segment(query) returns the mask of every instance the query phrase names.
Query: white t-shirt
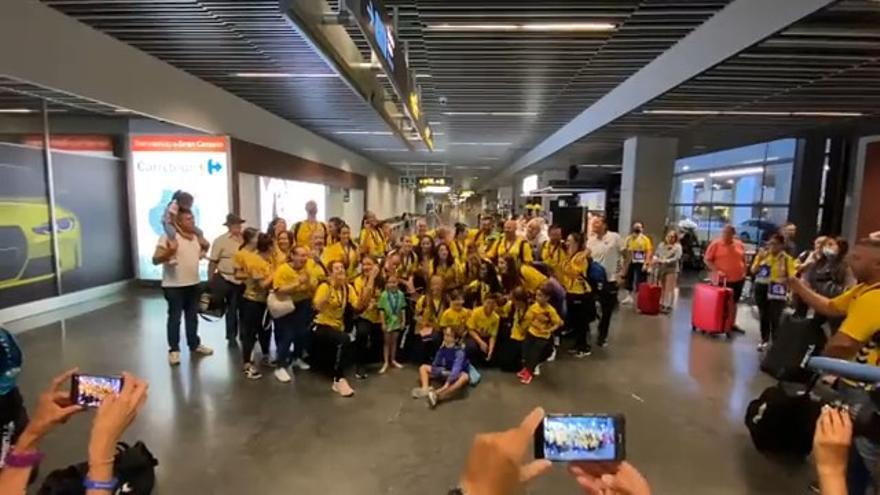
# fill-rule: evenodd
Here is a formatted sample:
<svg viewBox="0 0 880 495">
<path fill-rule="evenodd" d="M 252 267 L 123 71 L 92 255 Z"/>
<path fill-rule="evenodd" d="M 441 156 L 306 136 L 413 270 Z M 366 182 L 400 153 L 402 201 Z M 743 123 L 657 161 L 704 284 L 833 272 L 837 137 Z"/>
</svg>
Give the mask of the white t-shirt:
<svg viewBox="0 0 880 495">
<path fill-rule="evenodd" d="M 209 259 L 217 264 L 217 269 L 221 276 L 229 282 L 237 285 L 242 282 L 235 278 L 235 269 L 233 261 L 234 256 L 241 246 L 243 240 L 238 237 L 233 237 L 230 233 L 225 233 L 216 238 L 212 244 L 211 253 Z"/>
<path fill-rule="evenodd" d="M 606 272 L 609 281 L 616 281 L 621 252 L 623 248 L 623 245 L 619 234 L 615 232 L 607 231 L 601 239 L 594 234 L 591 234 L 587 241 L 586 246 L 590 250 L 592 258 L 603 266 Z"/>
<path fill-rule="evenodd" d="M 167 263 L 163 264 L 163 268 L 162 287 L 184 287 L 200 284 L 199 267 L 199 263 L 201 255 L 201 247 L 199 243 L 198 238 L 194 236 L 191 240 L 186 239 L 183 235 L 177 235 L 178 248 L 174 256 L 178 262 L 173 265 Z M 167 237 L 163 235 L 159 238 L 158 246 L 163 247 L 167 247 L 168 243 Z"/>
</svg>

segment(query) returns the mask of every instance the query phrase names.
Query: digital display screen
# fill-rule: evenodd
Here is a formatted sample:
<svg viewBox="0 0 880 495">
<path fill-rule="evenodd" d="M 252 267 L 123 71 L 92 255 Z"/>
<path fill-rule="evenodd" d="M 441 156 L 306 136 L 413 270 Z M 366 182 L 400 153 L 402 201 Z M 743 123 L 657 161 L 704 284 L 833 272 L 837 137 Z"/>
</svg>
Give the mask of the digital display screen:
<svg viewBox="0 0 880 495">
<path fill-rule="evenodd" d="M 327 189 L 326 185 L 261 176 L 259 179 L 260 183 L 260 225 L 263 229 L 273 219 L 277 217 L 285 219 L 289 229 L 293 230 L 295 222 L 307 219 L 305 206 L 308 201 L 314 201 L 318 209 L 317 216 L 318 221 L 326 221 L 326 203 Z"/>
<path fill-rule="evenodd" d="M 117 394 L 121 393 L 123 382 L 121 377 L 115 376 L 81 375 L 75 375 L 74 380 L 75 380 L 74 389 L 76 393 L 75 398 L 75 403 L 87 407 L 98 407 L 103 402 L 104 398 L 112 394 Z"/>
<path fill-rule="evenodd" d="M 548 416 L 543 421 L 544 458 L 554 461 L 612 461 L 616 459 L 617 449 L 616 443 L 617 435 L 615 427 L 615 418 L 610 416 Z"/>
</svg>

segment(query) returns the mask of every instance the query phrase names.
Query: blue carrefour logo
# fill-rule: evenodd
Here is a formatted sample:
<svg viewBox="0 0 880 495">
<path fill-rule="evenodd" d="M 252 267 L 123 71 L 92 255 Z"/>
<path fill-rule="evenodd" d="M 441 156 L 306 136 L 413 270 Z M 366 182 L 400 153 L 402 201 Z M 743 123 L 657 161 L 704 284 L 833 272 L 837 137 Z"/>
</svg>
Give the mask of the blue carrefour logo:
<svg viewBox="0 0 880 495">
<path fill-rule="evenodd" d="M 215 172 L 218 173 L 222 170 L 222 164 L 219 162 L 212 159 L 209 159 L 207 163 L 207 170 L 209 175 L 213 175 Z"/>
</svg>

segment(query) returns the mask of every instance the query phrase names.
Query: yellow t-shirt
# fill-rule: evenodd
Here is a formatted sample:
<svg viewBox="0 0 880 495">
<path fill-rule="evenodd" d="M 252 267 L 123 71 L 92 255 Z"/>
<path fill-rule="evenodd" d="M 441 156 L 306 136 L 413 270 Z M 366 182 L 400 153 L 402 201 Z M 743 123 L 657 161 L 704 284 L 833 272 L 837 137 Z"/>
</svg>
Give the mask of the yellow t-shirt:
<svg viewBox="0 0 880 495">
<path fill-rule="evenodd" d="M 491 249 L 492 248 L 491 233 L 487 234 L 477 229 L 471 229 L 468 234 L 468 243 L 475 245 L 478 251 L 482 256 L 486 256 Z"/>
<path fill-rule="evenodd" d="M 467 254 L 467 240 L 457 240 L 453 239 L 449 244 L 450 251 L 452 256 L 458 263 L 462 265 L 466 262 Z"/>
<path fill-rule="evenodd" d="M 312 234 L 316 231 L 322 232 L 326 240 L 328 231 L 326 226 L 323 222 L 317 221 L 311 222 L 307 220 L 303 220 L 294 224 L 293 230 L 294 241 L 297 246 L 309 247 L 311 244 Z"/>
<path fill-rule="evenodd" d="M 550 241 L 546 241 L 541 248 L 541 261 L 551 268 L 554 273 L 558 273 L 559 268 L 567 257 L 566 246 L 561 242 L 554 246 Z"/>
<path fill-rule="evenodd" d="M 457 311 L 453 308 L 449 308 L 444 310 L 440 317 L 439 324 L 440 328 L 450 327 L 454 329 L 460 336 L 465 330 L 470 311 L 465 308 Z"/>
<path fill-rule="evenodd" d="M 288 257 L 289 253 L 281 250 L 276 247 L 273 250 L 273 265 L 276 269 L 281 266 L 288 262 Z"/>
<path fill-rule="evenodd" d="M 494 310 L 490 314 L 486 314 L 484 306 L 478 306 L 472 310 L 466 325 L 468 329 L 477 333 L 484 338 L 493 338 L 497 336 L 498 328 L 500 319 L 498 314 Z"/>
<path fill-rule="evenodd" d="M 570 258 L 566 259 L 560 266 L 557 272 L 560 282 L 565 289 L 567 293 L 579 295 L 591 292 L 591 289 L 584 276 L 587 265 L 587 261 L 586 252 L 580 251 Z"/>
<path fill-rule="evenodd" d="M 309 270 L 307 265 L 298 270 L 294 269 L 290 263 L 285 263 L 277 267 L 273 276 L 273 289 L 277 290 L 292 284 L 298 284 L 291 296 L 294 302 L 310 299 L 314 293 L 317 281 Z M 303 274 L 307 274 L 307 280 L 303 284 L 302 279 Z"/>
<path fill-rule="evenodd" d="M 429 276 L 439 275 L 442 277 L 444 284 L 444 289 L 448 290 L 459 287 L 461 284 L 461 269 L 454 260 L 450 265 L 443 267 L 435 266 L 435 260 L 429 260 Z"/>
<path fill-rule="evenodd" d="M 244 271 L 246 272 L 248 277 L 244 282 L 244 290 L 243 297 L 251 301 L 261 302 L 265 302 L 268 296 L 269 288 L 263 288 L 261 284 L 268 275 L 272 273 L 271 260 L 271 256 L 267 259 L 255 253 L 247 251 L 241 250 L 234 256 L 234 261 L 239 258 L 239 253 L 248 253 L 240 257 L 245 259 Z"/>
<path fill-rule="evenodd" d="M 511 307 L 511 311 L 513 318 L 511 329 L 511 339 L 516 341 L 521 342 L 525 339 L 525 336 L 528 331 L 528 322 L 525 318 L 528 308 L 524 308 L 520 309 L 515 307 L 511 301 L 510 303 Z"/>
<path fill-rule="evenodd" d="M 373 323 L 381 323 L 381 315 L 376 305 L 377 304 L 380 291 L 374 286 L 372 301 L 368 302 L 367 305 L 358 315 L 362 318 Z M 360 299 L 366 284 L 366 278 L 362 275 L 358 275 L 351 284 L 351 288 L 353 292 L 351 297 L 355 305 L 360 304 Z"/>
<path fill-rule="evenodd" d="M 347 275 L 351 278 L 357 276 L 357 271 L 359 259 L 357 247 L 351 244 L 345 246 L 338 241 L 331 244 L 324 249 L 321 259 L 324 266 L 328 268 L 333 261 L 340 261 L 345 263 Z"/>
<path fill-rule="evenodd" d="M 344 312 L 347 304 L 355 304 L 352 295 L 355 292 L 347 285 L 342 288 L 338 289 L 331 287 L 329 283 L 323 283 L 317 287 L 313 301 L 313 303 L 316 309 L 320 300 L 326 301 L 322 309 L 318 311 L 315 317 L 315 323 L 321 325 L 325 325 L 340 331 L 344 331 Z"/>
<path fill-rule="evenodd" d="M 253 257 L 258 256 L 255 252 L 248 250 L 244 249 L 240 249 L 234 253 L 232 260 L 235 271 L 243 271 L 247 272 L 249 268 L 249 264 L 252 260 Z"/>
<path fill-rule="evenodd" d="M 384 235 L 379 230 L 372 228 L 365 228 L 361 230 L 359 238 L 360 246 L 369 254 L 374 257 L 383 258 L 386 253 L 386 249 Z"/>
<path fill-rule="evenodd" d="M 314 258 L 311 257 L 306 260 L 306 266 L 314 280 L 316 281 L 316 285 L 321 283 L 327 280 L 329 273 L 325 265 L 321 262 L 316 261 Z"/>
<path fill-rule="evenodd" d="M 831 301 L 831 306 L 847 315 L 839 330 L 848 336 L 864 344 L 854 360 L 859 363 L 880 366 L 880 345 L 874 339 L 875 334 L 880 331 L 880 284 L 869 285 L 862 283 L 851 288 Z"/>
<path fill-rule="evenodd" d="M 532 247 L 525 239 L 518 238 L 511 242 L 502 237 L 495 242 L 490 252 L 489 257 L 497 260 L 506 256 L 511 256 L 518 263 L 531 263 L 533 259 Z"/>
<path fill-rule="evenodd" d="M 755 256 L 752 266 L 752 270 L 757 270 L 755 277 L 755 283 L 768 284 L 772 282 L 782 283 L 791 275 L 792 276 L 796 274 L 795 259 L 782 250 L 781 252 L 775 255 L 768 252 L 766 256 L 762 257 Z"/>
<path fill-rule="evenodd" d="M 421 236 L 417 233 L 410 236 L 411 243 L 414 249 L 419 249 Z M 431 230 L 424 234 L 432 239 L 432 241 L 436 240 L 435 234 L 435 230 Z"/>
<path fill-rule="evenodd" d="M 630 256 L 630 261 L 634 263 L 645 263 L 649 261 L 648 258 L 650 252 L 653 251 L 653 247 L 651 239 L 647 236 L 643 234 L 631 234 L 625 239 L 624 246 L 624 250 L 628 252 Z"/>
<path fill-rule="evenodd" d="M 425 295 L 421 295 L 416 302 L 415 315 L 419 320 L 419 328 L 433 327 L 438 331 L 438 323 L 446 308 L 446 301 L 442 298 L 438 299 Z"/>
<path fill-rule="evenodd" d="M 532 266 L 523 264 L 520 269 L 520 273 L 522 278 L 523 288 L 530 293 L 535 293 L 549 278 Z"/>
<path fill-rule="evenodd" d="M 553 330 L 561 324 L 561 320 L 557 312 L 549 303 L 545 305 L 535 302 L 530 306 L 525 315 L 523 324 L 528 328 L 528 332 L 532 335 L 539 338 L 546 339 L 550 338 Z"/>
</svg>

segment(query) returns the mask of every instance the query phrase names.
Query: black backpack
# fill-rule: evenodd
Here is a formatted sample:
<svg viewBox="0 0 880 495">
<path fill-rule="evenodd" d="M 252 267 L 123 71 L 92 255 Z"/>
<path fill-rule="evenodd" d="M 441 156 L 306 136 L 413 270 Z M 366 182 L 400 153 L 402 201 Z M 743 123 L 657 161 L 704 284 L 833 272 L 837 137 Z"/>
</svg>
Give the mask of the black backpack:
<svg viewBox="0 0 880 495">
<path fill-rule="evenodd" d="M 114 463 L 114 475 L 119 483 L 113 495 L 148 495 L 152 492 L 155 485 L 155 468 L 159 463 L 143 443 L 139 441 L 132 446 L 123 442 L 118 443 Z M 85 495 L 85 490 L 83 483 L 88 471 L 88 464 L 84 462 L 53 471 L 47 476 L 39 490 L 37 495 Z"/>
<path fill-rule="evenodd" d="M 805 369 L 805 363 L 808 358 L 821 353 L 827 340 L 822 329 L 814 320 L 789 316 L 785 316 L 782 321 L 772 345 L 761 363 L 760 369 L 777 380 L 791 382 L 806 383 L 810 381 L 814 375 L 812 371 Z"/>
<path fill-rule="evenodd" d="M 815 426 L 821 411 L 821 405 L 810 400 L 808 391 L 802 387 L 798 390 L 785 387 L 779 384 L 764 390 L 759 397 L 749 403 L 744 419 L 755 447 L 761 452 L 802 458 L 810 453 L 815 432 Z"/>
</svg>

